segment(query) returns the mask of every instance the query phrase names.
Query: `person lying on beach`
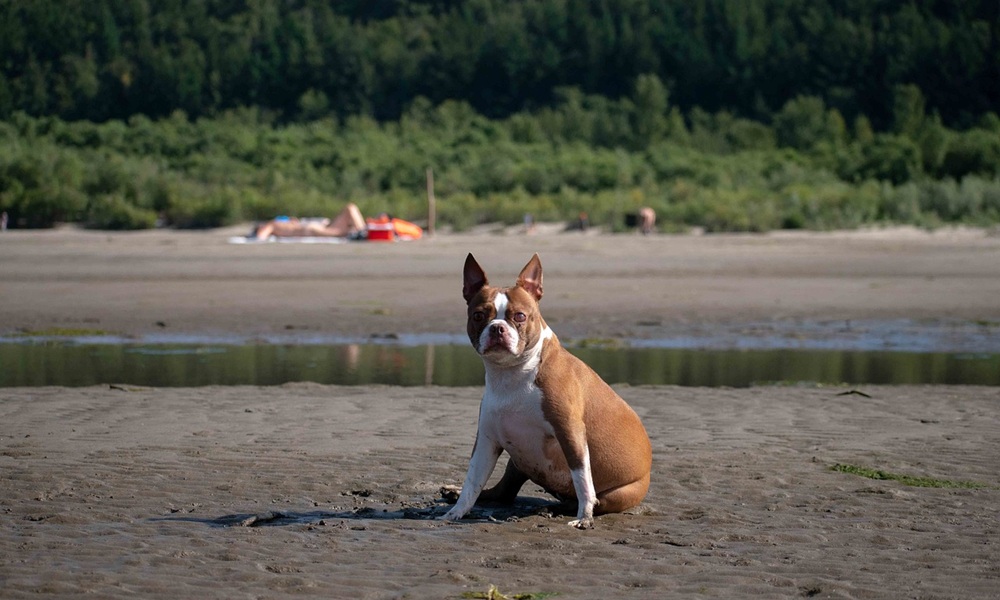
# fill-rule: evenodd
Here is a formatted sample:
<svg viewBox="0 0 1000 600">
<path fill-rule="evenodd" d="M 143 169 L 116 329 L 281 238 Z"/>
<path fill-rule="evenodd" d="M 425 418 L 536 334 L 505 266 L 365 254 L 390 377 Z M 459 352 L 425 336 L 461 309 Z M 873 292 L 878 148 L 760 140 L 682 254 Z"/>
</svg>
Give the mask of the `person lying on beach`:
<svg viewBox="0 0 1000 600">
<path fill-rule="evenodd" d="M 266 240 L 273 237 L 348 237 L 365 230 L 366 222 L 357 206 L 349 202 L 333 220 L 325 218 L 319 219 L 301 219 L 297 217 L 280 216 L 257 226 L 252 236 L 259 240 Z"/>
</svg>

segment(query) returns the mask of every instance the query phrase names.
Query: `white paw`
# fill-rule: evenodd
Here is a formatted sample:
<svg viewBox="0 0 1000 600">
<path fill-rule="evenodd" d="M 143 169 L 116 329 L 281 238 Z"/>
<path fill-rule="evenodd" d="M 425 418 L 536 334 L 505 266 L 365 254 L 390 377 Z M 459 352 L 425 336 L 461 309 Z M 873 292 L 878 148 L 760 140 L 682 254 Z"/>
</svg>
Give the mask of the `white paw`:
<svg viewBox="0 0 1000 600">
<path fill-rule="evenodd" d="M 461 520 L 464 515 L 463 512 L 452 509 L 443 515 L 437 518 L 439 519 L 437 520 L 453 522 Z"/>
<path fill-rule="evenodd" d="M 587 518 L 583 518 L 574 520 L 569 522 L 569 525 L 578 529 L 592 529 L 594 526 L 594 521 L 592 517 Z"/>
</svg>

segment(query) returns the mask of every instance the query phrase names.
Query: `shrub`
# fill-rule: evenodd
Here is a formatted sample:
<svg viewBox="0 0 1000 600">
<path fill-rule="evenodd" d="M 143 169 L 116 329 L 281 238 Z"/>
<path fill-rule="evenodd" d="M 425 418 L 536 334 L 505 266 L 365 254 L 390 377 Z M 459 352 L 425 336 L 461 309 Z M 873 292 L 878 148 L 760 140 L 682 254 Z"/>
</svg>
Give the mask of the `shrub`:
<svg viewBox="0 0 1000 600">
<path fill-rule="evenodd" d="M 879 220 L 881 204 L 877 186 L 870 183 L 858 186 L 852 186 L 835 181 L 810 185 L 803 183 L 790 186 L 783 191 L 784 201 L 780 207 L 781 219 L 781 227 L 788 229 L 805 228 L 820 230 L 854 228 Z"/>
<path fill-rule="evenodd" d="M 996 132 L 983 129 L 975 129 L 952 136 L 941 160 L 941 172 L 943 176 L 959 179 L 970 174 L 990 177 L 1000 175 L 1000 135 Z"/>
<path fill-rule="evenodd" d="M 702 226 L 707 232 L 762 232 L 780 228 L 782 221 L 781 216 L 772 198 L 759 192 L 730 190 L 713 190 L 705 193 L 699 201 L 688 204 L 685 222 L 690 225 Z"/>
<path fill-rule="evenodd" d="M 7 211 L 12 222 L 25 227 L 51 227 L 54 223 L 76 221 L 80 219 L 86 203 L 86 196 L 81 187 L 85 166 L 76 154 L 44 142 L 21 145 L 16 143 L 8 144 L 0 152 L 0 209 Z"/>
<path fill-rule="evenodd" d="M 887 134 L 877 134 L 871 142 L 860 146 L 860 152 L 846 156 L 846 161 L 841 167 L 841 174 L 845 179 L 856 182 L 871 179 L 885 180 L 897 185 L 913 180 L 921 173 L 922 164 L 920 150 L 916 144 L 908 138 Z"/>
<path fill-rule="evenodd" d="M 146 229 L 155 227 L 157 216 L 154 211 L 137 207 L 120 194 L 105 194 L 91 198 L 86 211 L 84 222 L 87 227 L 95 229 L 126 230 Z"/>
<path fill-rule="evenodd" d="M 808 150 L 818 143 L 827 139 L 827 112 L 823 100 L 817 97 L 807 96 L 799 96 L 787 102 L 775 116 L 773 126 L 777 142 L 780 146 L 803 150 Z"/>
<path fill-rule="evenodd" d="M 464 231 L 480 223 L 489 221 L 489 215 L 479 207 L 475 196 L 467 193 L 439 197 L 436 207 L 438 218 L 441 224 L 449 224 L 457 231 Z"/>
<path fill-rule="evenodd" d="M 1000 215 L 1000 180 L 990 180 L 969 176 L 959 182 L 948 180 L 911 183 L 885 190 L 882 211 L 883 215 L 890 220 L 932 226 L 942 223 L 964 223 L 985 225 L 996 223 Z"/>
<path fill-rule="evenodd" d="M 209 228 L 233 224 L 242 219 L 240 192 L 238 188 L 230 187 L 214 187 L 206 189 L 194 190 L 189 194 L 179 194 L 166 215 L 167 221 L 175 227 L 184 228 Z M 190 190 L 192 186 L 183 186 Z"/>
</svg>

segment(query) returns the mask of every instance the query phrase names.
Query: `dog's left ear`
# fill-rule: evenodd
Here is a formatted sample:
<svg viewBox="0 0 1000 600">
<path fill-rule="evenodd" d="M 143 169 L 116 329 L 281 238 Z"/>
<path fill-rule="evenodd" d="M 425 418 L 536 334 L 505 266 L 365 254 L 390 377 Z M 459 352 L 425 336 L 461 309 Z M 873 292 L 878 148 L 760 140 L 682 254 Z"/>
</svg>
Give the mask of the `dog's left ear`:
<svg viewBox="0 0 1000 600">
<path fill-rule="evenodd" d="M 542 276 L 542 268 L 539 256 L 536 252 L 522 270 L 515 284 L 528 292 L 535 298 L 536 302 L 541 300 L 543 295 Z"/>
<path fill-rule="evenodd" d="M 464 267 L 463 296 L 467 303 L 485 286 L 488 285 L 488 280 L 483 270 L 470 252 L 466 260 Z"/>
</svg>

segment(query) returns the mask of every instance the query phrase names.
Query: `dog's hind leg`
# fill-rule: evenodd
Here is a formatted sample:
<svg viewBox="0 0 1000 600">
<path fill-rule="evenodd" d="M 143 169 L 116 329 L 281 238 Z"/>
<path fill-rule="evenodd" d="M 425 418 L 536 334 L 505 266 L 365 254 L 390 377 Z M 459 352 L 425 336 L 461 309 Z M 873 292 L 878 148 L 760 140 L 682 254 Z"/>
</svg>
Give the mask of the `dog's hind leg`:
<svg viewBox="0 0 1000 600">
<path fill-rule="evenodd" d="M 650 483 L 650 477 L 648 473 L 641 479 L 628 484 L 609 489 L 598 493 L 598 504 L 595 508 L 595 514 L 617 513 L 639 505 L 646 494 Z"/>
<path fill-rule="evenodd" d="M 494 486 L 483 491 L 477 500 L 477 504 L 490 504 L 509 505 L 514 503 L 520 489 L 530 478 L 518 469 L 512 460 L 508 460 L 506 468 L 503 475 L 498 483 Z"/>
</svg>

